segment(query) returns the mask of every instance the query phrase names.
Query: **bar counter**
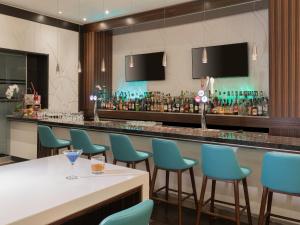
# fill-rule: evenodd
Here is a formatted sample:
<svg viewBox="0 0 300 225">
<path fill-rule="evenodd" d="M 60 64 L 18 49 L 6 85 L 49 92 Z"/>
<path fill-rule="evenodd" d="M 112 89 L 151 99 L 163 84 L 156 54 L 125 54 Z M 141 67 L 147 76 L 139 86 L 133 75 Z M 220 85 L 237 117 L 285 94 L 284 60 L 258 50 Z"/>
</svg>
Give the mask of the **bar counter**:
<svg viewBox="0 0 300 225">
<path fill-rule="evenodd" d="M 258 215 L 262 191 L 262 186 L 260 182 L 262 160 L 264 155 L 268 151 L 282 151 L 300 154 L 300 138 L 292 138 L 271 136 L 266 133 L 229 131 L 223 130 L 208 130 L 204 131 L 199 128 L 190 128 L 159 125 L 149 126 L 149 122 L 143 123 L 141 122 L 109 120 L 103 120 L 99 122 L 73 122 L 54 120 L 38 120 L 12 117 L 8 117 L 10 125 L 10 155 L 17 157 L 28 159 L 34 159 L 40 157 L 44 151 L 38 147 L 37 124 L 49 125 L 58 138 L 70 140 L 70 128 L 79 128 L 87 131 L 93 143 L 108 146 L 110 146 L 108 133 L 118 133 L 127 134 L 131 140 L 135 149 L 152 152 L 152 139 L 156 137 L 176 140 L 182 155 L 191 158 L 201 161 L 200 154 L 202 143 L 212 143 L 239 147 L 237 151 L 237 155 L 240 165 L 251 168 L 252 173 L 248 180 L 248 185 L 251 207 L 254 215 Z M 272 209 L 274 213 L 288 216 L 300 219 L 299 211 L 300 209 L 300 199 L 292 197 L 279 196 L 274 198 Z M 235 202 L 232 197 L 233 190 L 232 186 L 225 183 L 217 183 L 217 198 L 223 201 Z M 200 190 L 202 177 L 201 167 L 199 164 L 195 169 L 195 177 L 198 195 Z M 187 192 L 191 192 L 190 178 L 189 174 L 183 173 L 183 191 Z M 157 187 L 163 186 L 165 181 L 165 175 L 160 173 L 156 182 Z M 176 177 L 170 176 L 170 188 L 176 189 L 177 182 Z M 111 151 L 108 151 L 108 161 L 112 163 L 113 157 Z M 137 164 L 138 169 L 145 170 L 144 164 Z M 186 206 L 191 207 L 193 203 L 186 202 Z M 150 159 L 150 165 L 152 171 L 153 163 Z"/>
<path fill-rule="evenodd" d="M 157 125 L 149 126 L 145 121 L 145 125 L 141 124 L 136 125 L 134 122 L 115 120 L 102 120 L 98 122 L 88 121 L 77 122 L 71 121 L 67 121 L 55 119 L 38 120 L 36 119 L 15 117 L 13 116 L 7 116 L 8 120 L 13 121 L 33 122 L 35 123 L 48 125 L 52 127 L 62 127 L 79 128 L 104 132 L 120 133 L 140 136 L 164 138 L 186 141 L 204 143 L 223 144 L 233 146 L 252 148 L 258 148 L 279 151 L 283 151 L 296 153 L 300 153 L 300 138 L 296 138 L 277 136 L 272 136 L 266 133 L 256 132 L 234 131 L 211 129 L 203 130 L 200 128 L 193 128 Z"/>
</svg>

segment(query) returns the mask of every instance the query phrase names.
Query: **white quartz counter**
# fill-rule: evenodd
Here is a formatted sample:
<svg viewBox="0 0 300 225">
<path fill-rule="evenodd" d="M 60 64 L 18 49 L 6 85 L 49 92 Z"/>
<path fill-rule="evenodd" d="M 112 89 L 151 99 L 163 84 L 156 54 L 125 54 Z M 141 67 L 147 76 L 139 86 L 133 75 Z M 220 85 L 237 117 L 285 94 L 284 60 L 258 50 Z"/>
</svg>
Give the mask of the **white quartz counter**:
<svg viewBox="0 0 300 225">
<path fill-rule="evenodd" d="M 72 174 L 71 166 L 64 155 L 50 157 L 23 162 L 0 167 L 0 224 L 27 225 L 39 225 L 48 224 L 80 211 L 86 208 L 102 202 L 137 187 L 142 186 L 143 199 L 148 199 L 149 187 L 148 175 L 146 172 L 113 165 L 107 163 L 104 174 L 94 176 L 90 174 L 90 161 L 86 159 L 81 158 L 77 160 L 73 173 L 81 177 L 76 180 L 66 180 L 66 176 Z"/>
</svg>

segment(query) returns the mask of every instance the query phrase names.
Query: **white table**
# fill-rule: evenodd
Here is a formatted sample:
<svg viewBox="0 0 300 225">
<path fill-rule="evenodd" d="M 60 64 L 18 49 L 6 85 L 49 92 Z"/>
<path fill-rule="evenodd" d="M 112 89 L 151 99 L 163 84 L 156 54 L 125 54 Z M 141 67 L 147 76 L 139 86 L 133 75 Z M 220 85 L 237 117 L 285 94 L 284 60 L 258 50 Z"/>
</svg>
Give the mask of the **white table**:
<svg viewBox="0 0 300 225">
<path fill-rule="evenodd" d="M 0 167 L 0 225 L 8 224 L 19 225 L 38 225 L 49 224 L 64 218 L 100 203 L 115 197 L 121 194 L 138 187 L 142 187 L 142 200 L 149 199 L 149 182 L 148 173 L 123 167 L 107 164 L 104 174 L 95 176 L 90 174 L 90 161 L 86 159 L 81 158 L 77 160 L 73 173 L 81 177 L 76 180 L 66 180 L 66 176 L 72 174 L 71 166 L 64 155 L 50 157 L 28 161 Z"/>
</svg>

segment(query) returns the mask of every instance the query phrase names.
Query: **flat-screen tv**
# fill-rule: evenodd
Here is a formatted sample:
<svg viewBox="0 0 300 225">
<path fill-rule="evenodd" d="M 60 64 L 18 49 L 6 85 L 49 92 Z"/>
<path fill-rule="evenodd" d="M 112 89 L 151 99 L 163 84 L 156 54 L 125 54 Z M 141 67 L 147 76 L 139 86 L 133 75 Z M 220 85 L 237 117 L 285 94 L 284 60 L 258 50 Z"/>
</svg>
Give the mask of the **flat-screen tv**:
<svg viewBox="0 0 300 225">
<path fill-rule="evenodd" d="M 235 44 L 232 44 L 216 46 L 206 47 L 207 55 L 207 63 L 202 63 L 202 58 L 204 47 L 192 49 L 192 73 L 193 79 L 201 79 L 207 76 L 219 78 L 222 77 L 239 77 L 248 76 L 248 43 L 239 43 Z"/>
<path fill-rule="evenodd" d="M 127 82 L 130 81 L 150 81 L 165 80 L 165 69 L 162 65 L 163 56 L 164 52 L 156 52 L 154 53 L 142 54 L 136 55 L 132 55 L 133 65 L 133 67 L 130 67 L 131 60 L 131 56 L 125 56 L 125 77 Z"/>
</svg>

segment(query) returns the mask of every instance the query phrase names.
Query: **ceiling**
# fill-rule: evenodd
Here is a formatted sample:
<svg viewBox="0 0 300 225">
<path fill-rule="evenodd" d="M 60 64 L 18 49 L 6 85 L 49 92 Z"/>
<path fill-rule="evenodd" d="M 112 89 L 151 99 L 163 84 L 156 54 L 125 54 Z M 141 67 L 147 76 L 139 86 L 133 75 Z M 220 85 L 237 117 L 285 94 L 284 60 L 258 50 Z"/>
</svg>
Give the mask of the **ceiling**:
<svg viewBox="0 0 300 225">
<path fill-rule="evenodd" d="M 141 12 L 164 7 L 177 4 L 192 1 L 190 0 L 2 0 L 1 3 L 34 12 L 53 17 L 80 24 L 85 24 L 98 21 L 121 16 L 129 15 L 135 13 Z M 106 10 L 110 10 L 108 14 L 105 13 Z M 83 21 L 85 17 L 86 21 Z"/>
</svg>

